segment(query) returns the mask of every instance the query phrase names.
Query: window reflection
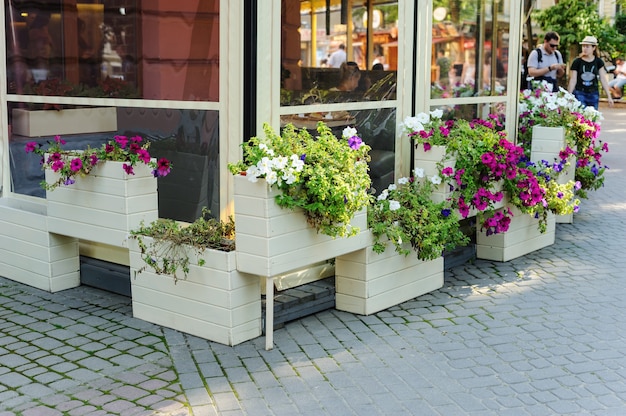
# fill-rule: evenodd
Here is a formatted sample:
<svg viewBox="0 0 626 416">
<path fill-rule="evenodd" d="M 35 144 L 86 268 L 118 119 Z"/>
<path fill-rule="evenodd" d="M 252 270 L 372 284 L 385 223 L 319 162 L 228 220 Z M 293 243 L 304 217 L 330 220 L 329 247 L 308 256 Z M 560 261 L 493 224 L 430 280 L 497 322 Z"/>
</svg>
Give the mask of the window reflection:
<svg viewBox="0 0 626 416">
<path fill-rule="evenodd" d="M 47 118 L 43 110 L 19 120 L 20 113 L 31 110 L 18 108 L 14 103 L 9 103 L 13 116 L 13 128 L 9 143 L 12 191 L 19 194 L 45 197 L 45 191 L 39 186 L 44 177 L 39 158 L 24 151 L 25 144 L 34 141 L 44 146 L 59 133 L 67 143 L 64 147 L 69 150 L 78 150 L 98 147 L 118 134 L 130 137 L 138 135 L 151 141 L 149 152 L 155 158 L 165 157 L 171 161 L 174 167 L 169 175 L 158 179 L 159 216 L 187 222 L 192 222 L 200 216 L 203 207 L 207 207 L 215 217 L 219 215 L 219 154 L 218 111 L 211 111 L 141 108 L 83 107 L 77 109 L 63 108 L 63 111 L 49 110 Z M 40 126 L 39 117 L 45 125 Z M 72 131 L 73 125 L 78 130 Z"/>
<path fill-rule="evenodd" d="M 13 0 L 6 3 L 7 48 L 7 77 L 9 93 L 47 95 L 160 99 L 198 101 L 217 101 L 219 97 L 219 0 L 141 2 L 137 0 L 106 0 L 77 2 L 73 0 Z M 48 93 L 39 94 L 43 88 Z"/>
<path fill-rule="evenodd" d="M 434 1 L 433 16 L 433 31 L 432 35 L 433 47 L 431 62 L 431 98 L 453 98 L 492 95 L 503 95 L 507 90 L 506 79 L 508 60 L 509 19 L 510 0 L 471 0 L 464 2 L 449 0 Z"/>
<path fill-rule="evenodd" d="M 358 101 L 373 101 L 395 99 L 396 78 L 398 55 L 398 2 L 372 1 L 373 7 L 369 12 L 363 2 L 335 1 L 330 2 L 282 0 L 281 86 L 281 102 L 282 106 Z"/>
<path fill-rule="evenodd" d="M 318 122 L 322 121 L 330 128 L 336 137 L 341 137 L 343 130 L 347 127 L 355 127 L 359 135 L 367 145 L 371 147 L 370 155 L 371 157 L 369 174 L 372 181 L 373 192 L 378 194 L 390 184 L 394 182 L 395 152 L 396 108 L 382 108 L 374 110 L 340 111 L 285 115 L 281 117 L 281 128 L 290 123 L 299 128 L 306 128 L 311 134 L 315 134 Z"/>
</svg>

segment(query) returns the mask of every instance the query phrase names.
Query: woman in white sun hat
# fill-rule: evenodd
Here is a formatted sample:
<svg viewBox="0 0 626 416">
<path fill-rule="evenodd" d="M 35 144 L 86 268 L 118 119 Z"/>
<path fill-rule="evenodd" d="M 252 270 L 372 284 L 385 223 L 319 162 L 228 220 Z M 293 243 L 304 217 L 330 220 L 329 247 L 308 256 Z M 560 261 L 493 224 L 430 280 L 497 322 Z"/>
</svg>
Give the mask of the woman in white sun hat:
<svg viewBox="0 0 626 416">
<path fill-rule="evenodd" d="M 568 91 L 573 94 L 584 106 L 593 106 L 597 111 L 599 102 L 598 79 L 599 78 L 603 88 L 607 94 L 609 106 L 612 107 L 614 102 L 609 89 L 607 73 L 604 67 L 604 63 L 602 59 L 598 57 L 598 42 L 595 36 L 586 36 L 580 43 L 582 46 L 582 53 L 572 63 L 570 69 L 570 78 L 568 86 Z"/>
</svg>

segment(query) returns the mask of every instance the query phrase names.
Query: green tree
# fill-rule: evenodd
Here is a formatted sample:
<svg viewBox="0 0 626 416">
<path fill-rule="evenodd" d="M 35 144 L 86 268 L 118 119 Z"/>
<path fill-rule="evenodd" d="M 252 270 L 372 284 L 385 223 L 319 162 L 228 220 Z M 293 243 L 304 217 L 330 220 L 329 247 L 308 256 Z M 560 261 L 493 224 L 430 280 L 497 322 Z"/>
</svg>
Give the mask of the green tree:
<svg viewBox="0 0 626 416">
<path fill-rule="evenodd" d="M 585 35 L 592 35 L 598 38 L 601 51 L 612 59 L 626 51 L 626 38 L 615 29 L 607 19 L 599 17 L 597 1 L 589 0 L 559 0 L 555 6 L 540 11 L 534 14 L 535 19 L 544 31 L 552 30 L 558 32 L 560 36 L 561 51 L 565 55 L 564 59 L 570 61 L 579 54 L 579 42 Z"/>
</svg>

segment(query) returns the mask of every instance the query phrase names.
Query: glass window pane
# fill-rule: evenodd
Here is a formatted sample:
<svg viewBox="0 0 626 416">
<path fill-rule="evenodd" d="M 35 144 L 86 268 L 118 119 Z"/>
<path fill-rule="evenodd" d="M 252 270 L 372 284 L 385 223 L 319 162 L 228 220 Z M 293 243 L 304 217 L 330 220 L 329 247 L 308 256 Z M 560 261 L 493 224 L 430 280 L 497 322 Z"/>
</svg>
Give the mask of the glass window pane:
<svg viewBox="0 0 626 416">
<path fill-rule="evenodd" d="M 219 154 L 218 111 L 210 111 L 142 108 L 89 107 L 40 110 L 24 108 L 24 104 L 8 103 L 12 113 L 11 134 L 9 141 L 12 191 L 16 193 L 41 197 L 45 197 L 45 192 L 39 185 L 44 178 L 39 156 L 25 153 L 25 144 L 32 141 L 45 145 L 62 131 L 62 137 L 67 143 L 64 147 L 69 150 L 80 150 L 88 147 L 98 147 L 110 140 L 116 135 L 131 137 L 139 135 L 151 142 L 149 153 L 156 158 L 164 157 L 173 162 L 172 172 L 167 176 L 158 180 L 159 216 L 189 222 L 193 221 L 200 216 L 203 207 L 208 207 L 214 216 L 219 216 Z M 76 127 L 77 131 L 68 130 L 68 126 Z"/>
<path fill-rule="evenodd" d="M 502 95 L 506 93 L 507 85 L 508 45 L 510 24 L 509 20 L 510 1 L 490 0 L 472 0 L 464 2 L 449 0 L 435 2 L 433 13 L 433 31 L 432 35 L 433 47 L 431 61 L 431 98 L 451 98 L 492 95 Z"/>
<path fill-rule="evenodd" d="M 307 104 L 396 99 L 396 80 L 398 61 L 398 2 L 374 2 L 374 6 L 369 13 L 363 2 L 347 2 L 331 1 L 328 10 L 325 2 L 282 0 L 281 84 L 281 105 L 286 106 Z"/>
<path fill-rule="evenodd" d="M 45 95 L 138 98 L 195 101 L 217 101 L 219 96 L 219 0 L 199 0 L 148 2 L 133 0 L 111 0 L 77 3 L 73 0 L 13 0 L 6 5 L 7 45 L 7 72 L 9 93 Z"/>
</svg>

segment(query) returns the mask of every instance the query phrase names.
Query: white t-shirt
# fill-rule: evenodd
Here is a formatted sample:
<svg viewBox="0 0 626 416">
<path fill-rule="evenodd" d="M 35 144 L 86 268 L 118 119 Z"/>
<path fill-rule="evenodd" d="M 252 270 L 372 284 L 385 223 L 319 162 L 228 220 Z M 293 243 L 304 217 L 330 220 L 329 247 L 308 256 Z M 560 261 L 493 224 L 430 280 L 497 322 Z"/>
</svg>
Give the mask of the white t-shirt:
<svg viewBox="0 0 626 416">
<path fill-rule="evenodd" d="M 329 67 L 334 68 L 338 68 L 340 67 L 342 63 L 346 61 L 346 54 L 345 50 L 341 49 L 338 49 L 338 50 L 332 53 L 329 58 L 328 63 Z"/>
</svg>

